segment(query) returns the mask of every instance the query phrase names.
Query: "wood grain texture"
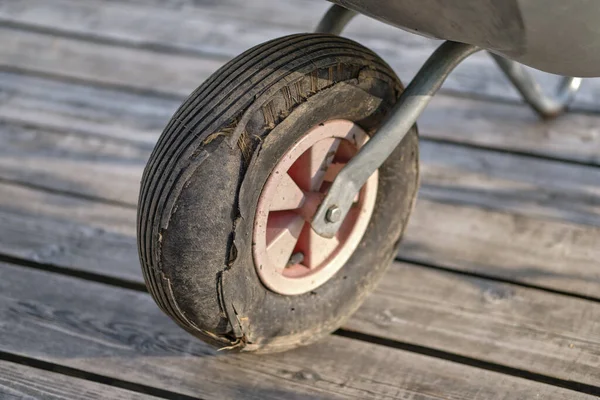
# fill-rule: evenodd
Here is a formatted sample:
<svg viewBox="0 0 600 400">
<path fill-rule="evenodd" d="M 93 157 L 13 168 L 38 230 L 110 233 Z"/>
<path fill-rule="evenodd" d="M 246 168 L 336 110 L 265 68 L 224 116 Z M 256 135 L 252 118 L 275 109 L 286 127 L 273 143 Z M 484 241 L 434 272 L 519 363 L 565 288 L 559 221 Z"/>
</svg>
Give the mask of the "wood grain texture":
<svg viewBox="0 0 600 400">
<path fill-rule="evenodd" d="M 589 371 L 598 362 L 596 337 L 597 303 L 481 280 L 457 277 L 451 275 L 395 265 L 383 280 L 382 287 L 368 298 L 363 310 L 347 325 L 354 330 L 431 347 L 563 379 L 598 384 Z M 547 222 L 543 225 L 540 220 L 452 206 L 421 200 L 412 221 L 400 256 L 503 278 L 543 285 L 595 297 L 599 279 L 593 267 L 598 256 L 595 244 L 600 234 L 598 228 Z M 23 208 L 0 213 L 4 233 L 0 238 L 0 251 L 40 262 L 53 264 L 139 282 L 142 280 L 135 249 L 134 226 L 135 210 L 119 211 L 117 207 L 64 197 L 0 184 L 0 199 L 17 199 Z M 439 331 L 449 330 L 443 340 L 428 334 L 428 326 L 439 319 Z M 564 349 L 566 341 L 577 339 L 580 358 L 573 358 L 571 349 Z M 455 329 L 452 320 L 460 310 L 472 310 L 454 322 L 462 324 L 462 332 Z M 519 292 L 509 301 L 494 301 L 493 296 L 501 296 L 505 293 Z M 490 322 L 497 303 L 505 314 Z M 476 218 L 464 229 L 465 213 L 474 213 Z M 404 337 L 404 325 L 415 326 L 411 334 Z M 544 329 L 530 330 L 539 320 L 545 323 Z M 385 323 L 386 309 L 397 319 Z M 32 204 L 39 214 L 31 215 Z M 490 348 L 501 354 L 490 355 Z M 447 320 L 439 316 L 448 311 Z M 544 345 L 552 333 L 554 339 Z M 512 357 L 513 352 L 522 353 L 516 358 Z M 480 335 L 477 341 L 468 340 Z"/>
<path fill-rule="evenodd" d="M 84 379 L 67 376 L 14 363 L 0 360 L 0 398 L 7 400 L 34 400 L 38 399 L 51 400 L 103 400 L 107 399 L 116 400 L 144 400 L 159 399 L 156 397 L 97 383 Z"/>
<path fill-rule="evenodd" d="M 142 142 L 152 145 L 176 109 L 183 100 L 181 96 L 172 98 L 145 93 L 141 94 L 108 88 L 96 87 L 70 82 L 64 82 L 7 72 L 0 72 L 0 119 L 30 125 L 41 125 L 62 131 L 91 134 Z M 480 101 L 439 94 L 433 101 L 419 120 L 420 133 L 422 137 L 514 151 L 598 165 L 600 161 L 600 143 L 599 116 L 570 113 L 555 121 L 542 122 L 525 107 L 489 101 Z"/>
<path fill-rule="evenodd" d="M 421 148 L 421 198 L 459 205 L 470 205 L 492 210 L 508 211 L 533 217 L 543 217 L 548 219 L 600 226 L 600 168 L 525 157 L 514 154 L 476 149 L 454 145 L 423 141 Z"/>
<path fill-rule="evenodd" d="M 396 263 L 374 293 L 347 324 L 348 329 L 403 342 L 424 346 L 570 381 L 582 382 L 600 388 L 600 376 L 597 372 L 600 366 L 600 303 L 493 281 L 422 268 L 413 265 Z"/>
<path fill-rule="evenodd" d="M 96 87 L 74 82 L 64 82 L 8 72 L 0 72 L 0 119 L 16 124 L 35 127 L 40 125 L 60 132 L 99 136 L 138 142 L 153 146 L 159 134 L 184 98 L 168 98 L 107 88 Z"/>
<path fill-rule="evenodd" d="M 419 119 L 418 124 L 421 137 L 444 140 L 453 142 L 547 157 L 596 165 L 600 165 L 600 120 L 597 115 L 568 113 L 553 121 L 542 121 L 525 106 L 519 105 L 454 97 L 438 94 Z"/>
<path fill-rule="evenodd" d="M 1 265 L 0 298 L 0 328 L 0 350 L 11 352 L 120 379 L 208 399 L 238 398 L 243 399 L 323 399 L 327 398 L 430 399 L 450 398 L 455 399 L 505 399 L 508 392 L 512 399 L 528 400 L 535 397 L 558 399 L 589 399 L 593 397 L 563 389 L 425 356 L 334 336 L 318 344 L 286 353 L 266 356 L 228 354 L 211 349 L 182 331 L 157 309 L 148 295 L 42 272 Z"/>
<path fill-rule="evenodd" d="M 0 207 L 0 253 L 36 262 L 75 269 L 138 282 L 143 282 L 136 249 L 135 232 L 136 211 L 133 209 L 99 203 L 67 196 L 54 194 L 7 184 L 0 184 L 0 202 L 5 205 Z"/>
<path fill-rule="evenodd" d="M 172 57 L 170 49 L 176 49 L 231 58 L 254 45 L 286 34 L 312 30 L 328 6 L 326 2 L 318 0 L 302 1 L 293 0 L 281 1 L 276 4 L 270 1 L 244 2 L 239 0 L 218 2 L 196 2 L 186 1 L 149 3 L 132 0 L 121 2 L 110 1 L 80 2 L 73 0 L 61 0 L 51 5 L 41 0 L 6 0 L 0 7 L 0 18 L 7 22 L 26 25 L 35 28 L 53 29 L 68 34 L 85 35 L 122 41 L 127 44 L 156 50 L 157 56 L 167 59 Z M 377 52 L 390 63 L 404 81 L 408 81 L 415 73 L 439 42 L 404 32 L 362 16 L 351 23 L 347 31 L 348 36 L 359 41 Z M 445 88 L 455 91 L 520 101 L 519 97 L 488 55 L 481 53 L 473 56 L 457 69 L 446 82 Z M 598 111 L 600 102 L 600 79 L 589 79 L 579 94 L 576 103 L 577 108 Z M 40 54 L 38 64 L 20 63 L 22 67 L 56 71 L 44 54 Z M 548 74 L 535 74 L 545 86 L 552 87 L 556 79 Z M 176 91 L 180 88 L 175 84 L 172 89 Z M 183 61 L 173 56 L 178 63 Z"/>
<path fill-rule="evenodd" d="M 600 270 L 596 268 L 600 250 L 595 244 L 600 236 L 598 169 L 435 143 L 422 143 L 423 165 L 421 198 L 412 217 L 400 251 L 400 257 L 413 261 L 433 264 L 595 297 L 600 283 Z M 0 184 L 0 217 L 4 224 L 0 251 L 39 262 L 66 266 L 128 279 L 140 280 L 137 256 L 135 252 L 135 210 L 9 184 Z M 80 136 L 44 134 L 39 147 L 34 146 L 29 138 L 36 133 L 18 131 L 14 136 L 2 135 L 7 153 L 0 158 L 1 176 L 35 185 L 132 204 L 136 203 L 140 175 L 148 149 Z"/>
<path fill-rule="evenodd" d="M 187 96 L 191 92 L 212 73 L 221 66 L 224 62 L 184 55 L 162 55 L 150 50 L 122 47 L 70 38 L 55 37 L 44 34 L 0 27 L 0 41 L 3 45 L 0 49 L 0 66 L 18 70 L 25 69 L 36 73 L 49 74 L 93 83 Z"/>
<path fill-rule="evenodd" d="M 399 255 L 403 259 L 481 274 L 485 276 L 511 280 L 596 298 L 598 294 L 597 286 L 600 281 L 600 269 L 598 264 L 600 249 L 597 245 L 600 232 L 600 227 L 586 226 L 507 213 L 500 213 L 484 209 L 468 208 L 450 204 L 443 204 L 421 199 L 411 218 L 405 237 L 401 245 Z"/>
<path fill-rule="evenodd" d="M 136 207 L 140 180 L 143 169 L 153 146 L 133 141 L 113 140 L 94 135 L 82 135 L 78 132 L 65 132 L 43 127 L 30 126 L 0 121 L 0 179 L 18 182 L 28 185 L 116 202 L 132 207 Z"/>
<path fill-rule="evenodd" d="M 421 141 L 422 198 L 460 205 L 474 206 L 591 225 L 600 225 L 600 170 L 595 167 L 551 161 L 445 143 L 430 142 L 426 139 Z M 43 127 L 0 121 L 0 178 L 45 188 L 117 202 L 134 207 L 137 203 L 140 177 L 151 150 L 152 145 L 133 141 L 124 141 Z"/>
</svg>

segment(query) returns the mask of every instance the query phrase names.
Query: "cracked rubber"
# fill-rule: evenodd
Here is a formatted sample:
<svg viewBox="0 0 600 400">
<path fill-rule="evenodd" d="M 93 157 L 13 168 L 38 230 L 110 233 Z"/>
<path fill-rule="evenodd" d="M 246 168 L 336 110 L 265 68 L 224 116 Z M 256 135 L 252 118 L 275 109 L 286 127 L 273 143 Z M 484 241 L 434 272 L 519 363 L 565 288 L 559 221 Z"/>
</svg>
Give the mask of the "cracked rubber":
<svg viewBox="0 0 600 400">
<path fill-rule="evenodd" d="M 263 286 L 256 273 L 252 257 L 251 242 L 254 214 L 261 189 L 280 157 L 309 129 L 322 122 L 336 118 L 352 120 L 373 136 L 403 89 L 393 71 L 373 52 L 350 40 L 327 34 L 301 34 L 280 38 L 254 47 L 226 64 L 190 95 L 169 122 L 150 157 L 142 179 L 138 211 L 138 248 L 146 285 L 159 307 L 187 331 L 216 346 L 247 351 L 281 351 L 314 341 L 339 327 L 358 307 L 391 262 L 413 206 L 418 186 L 418 138 L 415 126 L 379 170 L 379 186 L 375 210 L 364 237 L 348 263 L 330 280 L 312 292 L 295 296 L 278 295 Z"/>
</svg>

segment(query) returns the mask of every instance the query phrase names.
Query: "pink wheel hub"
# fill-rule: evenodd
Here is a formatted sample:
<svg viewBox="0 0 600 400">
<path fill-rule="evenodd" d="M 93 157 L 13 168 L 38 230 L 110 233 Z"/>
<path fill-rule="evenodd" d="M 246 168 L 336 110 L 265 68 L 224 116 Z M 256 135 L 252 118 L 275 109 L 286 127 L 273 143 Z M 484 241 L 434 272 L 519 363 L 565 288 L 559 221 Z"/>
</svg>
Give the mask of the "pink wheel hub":
<svg viewBox="0 0 600 400">
<path fill-rule="evenodd" d="M 357 196 L 353 205 L 336 236 L 332 238 L 321 237 L 311 227 L 310 222 L 336 175 L 368 140 L 367 134 L 358 126 L 348 120 L 332 120 L 311 129 L 285 153 L 270 175 L 260 195 L 253 233 L 253 254 L 257 272 L 261 280 L 269 289 L 284 295 L 295 295 L 308 292 L 323 284 L 342 268 L 356 249 L 368 226 L 375 204 L 378 183 L 377 172 L 370 177 Z"/>
</svg>

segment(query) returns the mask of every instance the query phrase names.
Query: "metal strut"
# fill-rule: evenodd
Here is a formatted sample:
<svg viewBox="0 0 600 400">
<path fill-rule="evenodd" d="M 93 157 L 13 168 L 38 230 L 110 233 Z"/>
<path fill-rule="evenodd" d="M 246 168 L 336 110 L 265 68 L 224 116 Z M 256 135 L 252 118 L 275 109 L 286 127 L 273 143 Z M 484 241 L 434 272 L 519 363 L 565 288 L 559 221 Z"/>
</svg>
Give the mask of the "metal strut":
<svg viewBox="0 0 600 400">
<path fill-rule="evenodd" d="M 333 237 L 338 230 L 359 191 L 368 179 L 392 153 L 402 140 L 421 114 L 452 70 L 464 59 L 480 49 L 475 46 L 451 41 L 447 41 L 440 46 L 430 57 L 402 94 L 391 112 L 389 117 L 377 132 L 359 151 L 338 174 L 313 219 L 312 224 L 313 229 L 320 235 L 326 237 Z M 334 213 L 340 217 L 333 219 L 328 217 Z"/>
<path fill-rule="evenodd" d="M 570 103 L 581 86 L 582 78 L 567 77 L 563 77 L 559 85 L 554 98 L 543 93 L 542 89 L 528 72 L 523 65 L 495 54 L 490 53 L 498 65 L 522 96 L 525 101 L 536 111 L 539 116 L 545 119 L 552 119 L 562 114 Z"/>
<path fill-rule="evenodd" d="M 340 35 L 346 26 L 357 14 L 356 12 L 338 5 L 333 5 L 328 10 L 319 23 L 315 30 L 316 33 L 328 33 L 338 35 Z"/>
<path fill-rule="evenodd" d="M 448 76 L 460 62 L 481 49 L 475 46 L 451 41 L 446 41 L 432 54 L 402 94 L 390 115 L 372 139 L 368 141 L 338 174 L 310 224 L 316 232 L 323 237 L 333 237 L 339 229 L 356 196 L 369 177 L 378 169 L 400 143 Z M 491 54 L 498 64 L 524 98 L 542 118 L 552 118 L 563 112 L 580 86 L 582 79 L 564 77 L 555 98 L 546 96 L 538 85 L 520 64 L 497 55 Z M 339 34 L 357 13 L 335 4 L 327 12 L 315 30 L 320 33 Z"/>
</svg>

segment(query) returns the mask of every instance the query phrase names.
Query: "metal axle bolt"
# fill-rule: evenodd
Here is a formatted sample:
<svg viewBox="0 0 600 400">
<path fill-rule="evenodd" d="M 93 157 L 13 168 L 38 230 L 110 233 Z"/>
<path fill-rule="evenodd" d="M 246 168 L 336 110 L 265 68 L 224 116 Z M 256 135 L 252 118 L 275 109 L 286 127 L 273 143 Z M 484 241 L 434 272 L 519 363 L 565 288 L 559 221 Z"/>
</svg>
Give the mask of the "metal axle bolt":
<svg viewBox="0 0 600 400">
<path fill-rule="evenodd" d="M 341 210 L 336 205 L 332 206 L 327 210 L 326 217 L 327 222 L 332 223 L 336 223 L 340 221 L 341 217 Z"/>
<path fill-rule="evenodd" d="M 294 253 L 290 258 L 286 266 L 287 267 L 289 267 L 300 263 L 305 260 L 303 259 L 305 258 L 303 253 L 301 252 L 297 252 L 299 253 Z"/>
</svg>

